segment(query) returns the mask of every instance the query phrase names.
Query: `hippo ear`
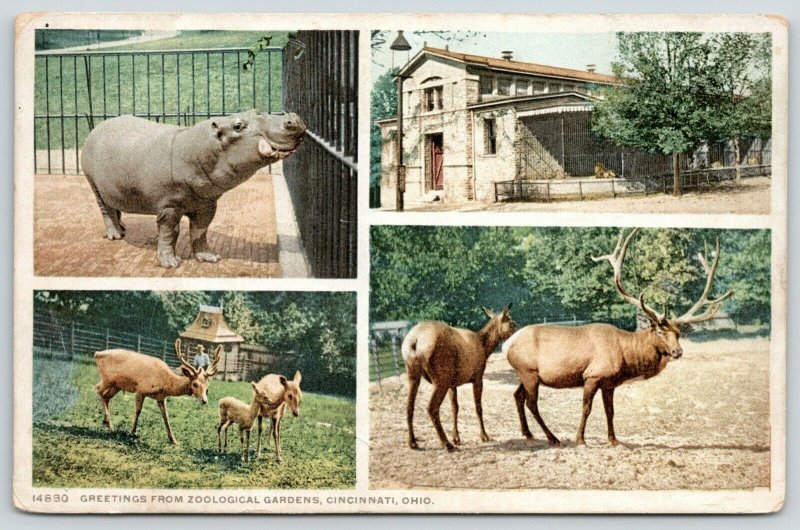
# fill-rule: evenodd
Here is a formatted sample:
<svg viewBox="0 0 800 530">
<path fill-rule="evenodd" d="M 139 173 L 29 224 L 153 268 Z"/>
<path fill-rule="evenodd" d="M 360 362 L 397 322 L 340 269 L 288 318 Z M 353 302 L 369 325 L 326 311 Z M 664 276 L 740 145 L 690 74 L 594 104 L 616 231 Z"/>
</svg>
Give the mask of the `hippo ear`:
<svg viewBox="0 0 800 530">
<path fill-rule="evenodd" d="M 216 121 L 212 121 L 211 126 L 213 129 L 217 129 L 218 127 L 218 123 L 217 125 Z"/>
</svg>

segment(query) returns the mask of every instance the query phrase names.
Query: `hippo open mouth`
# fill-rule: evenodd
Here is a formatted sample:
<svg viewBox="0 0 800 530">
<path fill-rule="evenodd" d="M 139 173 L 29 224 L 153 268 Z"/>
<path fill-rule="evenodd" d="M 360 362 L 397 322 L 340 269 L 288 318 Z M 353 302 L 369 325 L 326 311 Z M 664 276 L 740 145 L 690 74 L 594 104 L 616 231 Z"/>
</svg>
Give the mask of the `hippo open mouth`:
<svg viewBox="0 0 800 530">
<path fill-rule="evenodd" d="M 260 155 L 264 158 L 279 159 L 283 159 L 295 153 L 302 142 L 304 136 L 299 136 L 294 147 L 289 148 L 273 146 L 268 140 L 263 137 L 259 139 L 258 148 Z"/>
</svg>

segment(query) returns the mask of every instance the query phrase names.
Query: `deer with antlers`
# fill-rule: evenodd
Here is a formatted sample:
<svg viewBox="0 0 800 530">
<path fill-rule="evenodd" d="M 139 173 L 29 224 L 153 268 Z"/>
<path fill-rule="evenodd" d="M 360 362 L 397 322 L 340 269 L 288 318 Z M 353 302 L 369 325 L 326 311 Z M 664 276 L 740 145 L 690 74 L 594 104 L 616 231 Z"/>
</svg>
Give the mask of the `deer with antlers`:
<svg viewBox="0 0 800 530">
<path fill-rule="evenodd" d="M 95 387 L 102 403 L 104 418 L 103 423 L 113 432 L 108 402 L 120 391 L 135 393 L 135 408 L 131 434 L 135 434 L 144 399 L 148 397 L 157 401 L 166 427 L 169 440 L 172 444 L 177 444 L 170 425 L 165 398 L 173 396 L 192 395 L 204 404 L 208 402 L 207 392 L 210 380 L 216 374 L 222 348 L 221 344 L 216 348 L 213 360 L 207 372 L 202 368 L 196 368 L 188 362 L 181 350 L 181 340 L 177 339 L 175 345 L 176 354 L 180 364 L 180 374 L 175 372 L 162 360 L 148 355 L 121 349 L 113 349 L 96 352 L 94 356 L 101 380 Z"/>
<path fill-rule="evenodd" d="M 677 317 L 659 313 L 647 305 L 642 294 L 637 297 L 630 295 L 622 284 L 622 267 L 628 247 L 638 230 L 634 229 L 627 236 L 621 231 L 614 251 L 610 254 L 591 258 L 596 262 L 608 261 L 613 268 L 615 289 L 624 300 L 638 308 L 651 323 L 648 328 L 632 332 L 626 331 L 609 324 L 597 323 L 574 327 L 543 324 L 526 326 L 513 335 L 503 346 L 509 362 L 519 376 L 520 384 L 514 394 L 522 432 L 527 439 L 534 439 L 527 422 L 525 408 L 526 404 L 551 445 L 559 445 L 559 441 L 547 427 L 538 411 L 538 392 L 540 384 L 556 389 L 583 387 L 583 408 L 575 444 L 585 444 L 584 435 L 586 423 L 596 392 L 601 391 L 607 422 L 608 440 L 613 446 L 618 443 L 613 426 L 615 388 L 628 381 L 648 378 L 658 375 L 670 360 L 681 358 L 683 351 L 679 342 L 681 327 L 714 319 L 723 302 L 734 293 L 730 290 L 715 299 L 710 299 L 720 255 L 720 246 L 718 237 L 713 263 L 708 265 L 708 249 L 697 257 L 707 275 L 705 287 L 700 297 L 686 313 Z"/>
</svg>

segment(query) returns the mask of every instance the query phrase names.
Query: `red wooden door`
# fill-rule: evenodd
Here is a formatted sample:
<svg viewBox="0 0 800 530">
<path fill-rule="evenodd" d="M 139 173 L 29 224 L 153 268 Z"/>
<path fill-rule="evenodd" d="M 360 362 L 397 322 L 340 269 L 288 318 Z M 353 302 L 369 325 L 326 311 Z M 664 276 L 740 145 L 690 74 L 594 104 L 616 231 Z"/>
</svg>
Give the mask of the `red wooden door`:
<svg viewBox="0 0 800 530">
<path fill-rule="evenodd" d="M 431 167 L 433 190 L 443 190 L 443 140 L 441 135 L 435 135 L 431 137 Z"/>
</svg>

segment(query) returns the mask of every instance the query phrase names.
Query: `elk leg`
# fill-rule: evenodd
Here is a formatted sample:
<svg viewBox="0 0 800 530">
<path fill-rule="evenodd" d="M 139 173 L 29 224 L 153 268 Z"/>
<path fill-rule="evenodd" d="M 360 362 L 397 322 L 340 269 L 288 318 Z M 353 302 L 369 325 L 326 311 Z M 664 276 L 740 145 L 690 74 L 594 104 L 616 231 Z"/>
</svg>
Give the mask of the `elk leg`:
<svg viewBox="0 0 800 530">
<path fill-rule="evenodd" d="M 135 411 L 131 431 L 131 435 L 135 435 L 139 418 L 143 404 L 145 398 L 144 395 L 137 393 L 135 396 Z"/>
<path fill-rule="evenodd" d="M 103 424 L 107 426 L 110 433 L 114 431 L 111 421 L 109 405 L 111 400 L 120 390 L 112 386 L 106 386 L 101 382 L 96 385 L 95 388 L 101 401 L 103 409 Z"/>
<path fill-rule="evenodd" d="M 584 437 L 586 424 L 588 418 L 591 411 L 592 403 L 597 390 L 598 390 L 598 383 L 595 379 L 585 380 L 583 396 L 583 404 L 581 420 L 576 439 L 576 445 L 585 445 L 585 441 Z"/>
<path fill-rule="evenodd" d="M 241 448 L 241 461 L 244 462 L 246 461 L 245 456 L 245 432 L 241 425 L 239 427 L 240 446 Z"/>
<path fill-rule="evenodd" d="M 257 432 L 258 438 L 257 442 L 256 459 L 260 458 L 261 454 L 262 444 L 261 446 L 262 432 L 263 427 L 262 424 L 262 416 L 259 415 L 257 419 L 257 425 L 258 423 Z"/>
<path fill-rule="evenodd" d="M 482 407 L 482 379 L 478 379 L 473 382 L 473 391 L 476 413 L 478 417 L 480 429 L 480 437 L 483 442 L 488 442 L 492 440 L 485 431 Z"/>
<path fill-rule="evenodd" d="M 217 452 L 222 452 L 222 448 L 221 433 L 223 425 L 223 423 L 221 420 L 219 424 L 217 427 L 217 442 L 218 440 L 217 448 Z"/>
<path fill-rule="evenodd" d="M 615 435 L 613 423 L 614 411 L 613 397 L 614 395 L 614 388 L 609 388 L 607 389 L 602 389 L 602 397 L 607 421 L 608 431 L 608 440 L 611 445 L 618 445 L 618 441 Z"/>
<path fill-rule="evenodd" d="M 444 385 L 438 385 L 434 384 L 434 388 L 432 396 L 428 406 L 428 414 L 435 428 L 441 442 L 443 448 L 445 448 L 449 451 L 453 451 L 454 447 L 447 438 L 441 423 L 440 414 L 440 407 L 448 391 L 448 387 Z"/>
<path fill-rule="evenodd" d="M 416 397 L 421 380 L 420 373 L 412 373 L 409 371 L 408 375 L 409 391 L 407 399 L 407 411 L 408 442 L 410 448 L 414 449 L 418 449 L 417 441 L 414 433 L 413 420 Z"/>
<path fill-rule="evenodd" d="M 164 421 L 170 443 L 174 445 L 178 445 L 178 443 L 174 437 L 171 428 L 169 421 L 169 418 L 165 402 L 164 400 L 159 400 L 157 402 L 161 411 Z"/>
<path fill-rule="evenodd" d="M 249 453 L 250 435 L 250 431 L 249 429 L 245 431 L 245 437 L 246 441 L 245 446 L 244 460 L 245 462 L 249 462 Z"/>
<path fill-rule="evenodd" d="M 274 417 L 270 423 L 270 426 L 267 438 L 267 444 L 270 445 L 274 445 L 273 441 L 275 436 L 275 420 Z"/>
<path fill-rule="evenodd" d="M 228 427 L 230 426 L 230 422 L 226 422 L 223 428 L 224 436 L 224 442 L 223 449 L 226 453 L 227 451 L 228 437 Z"/>
<path fill-rule="evenodd" d="M 275 431 L 274 432 L 276 448 L 276 463 L 282 463 L 281 448 L 281 418 L 279 418 L 274 427 Z"/>
<path fill-rule="evenodd" d="M 453 387 L 449 391 L 450 396 L 453 420 L 453 428 L 452 435 L 454 444 L 459 445 L 461 444 L 461 442 L 458 430 L 457 421 L 458 411 L 459 409 L 457 397 L 457 388 Z"/>
<path fill-rule="evenodd" d="M 538 405 L 539 381 L 538 378 L 532 384 L 530 390 L 526 387 L 525 389 L 528 395 L 527 398 L 527 406 L 531 411 L 535 419 L 544 433 L 550 445 L 560 445 L 560 442 L 556 436 L 549 430 L 539 412 Z"/>
<path fill-rule="evenodd" d="M 527 395 L 524 385 L 520 384 L 514 394 L 516 404 L 519 417 L 522 434 L 526 439 L 533 439 L 533 435 L 529 428 L 525 412 L 525 403 Z"/>
</svg>

